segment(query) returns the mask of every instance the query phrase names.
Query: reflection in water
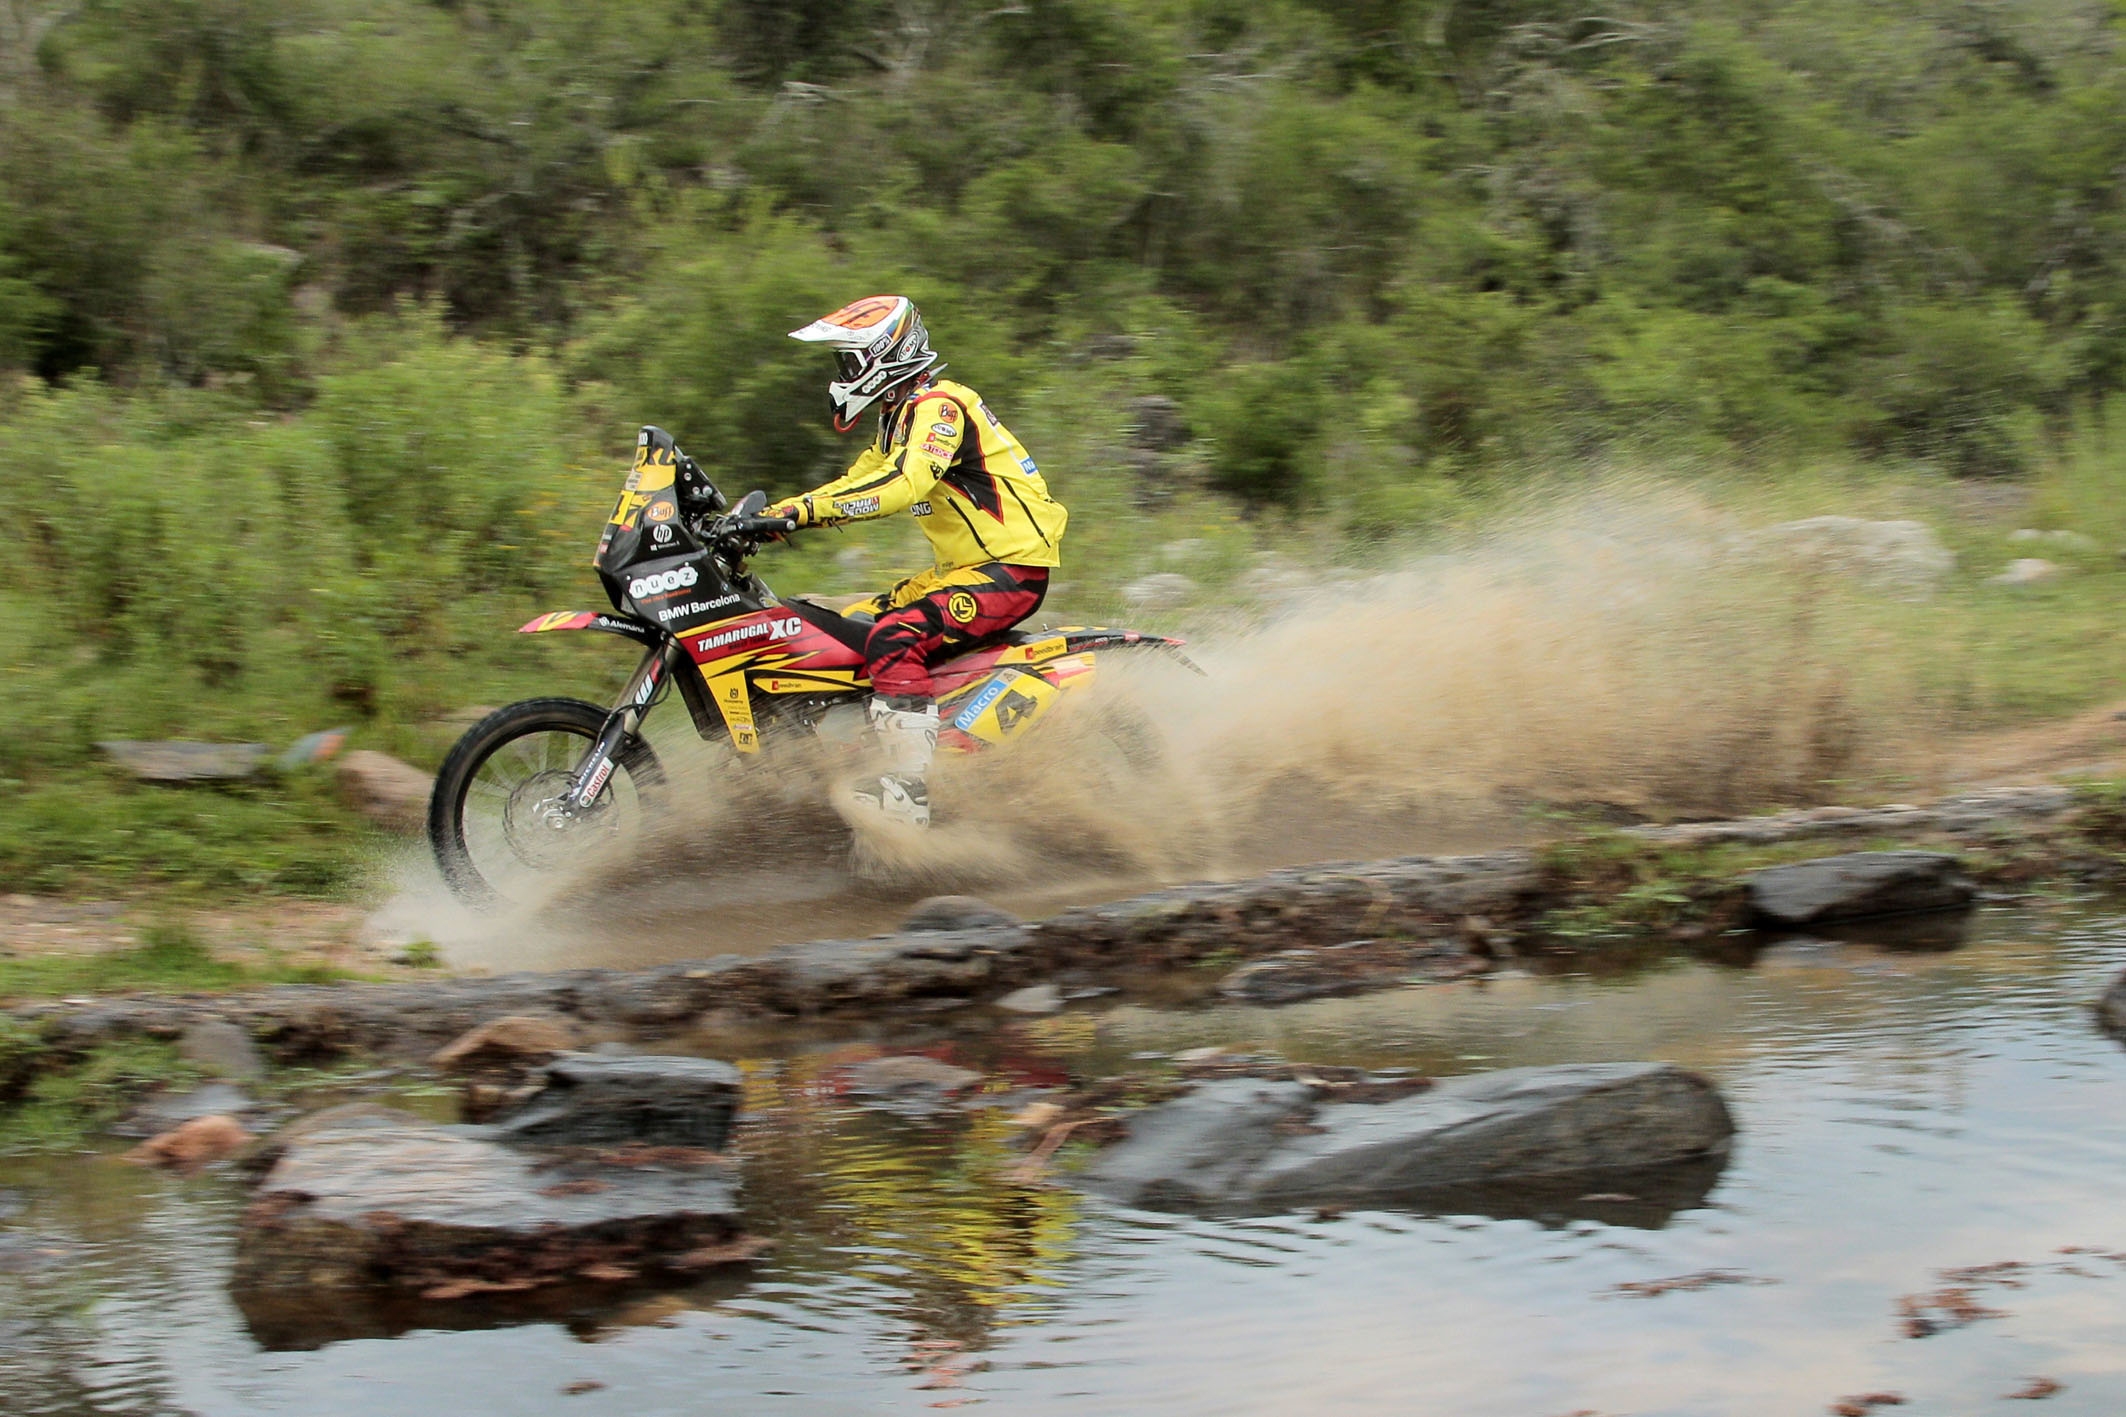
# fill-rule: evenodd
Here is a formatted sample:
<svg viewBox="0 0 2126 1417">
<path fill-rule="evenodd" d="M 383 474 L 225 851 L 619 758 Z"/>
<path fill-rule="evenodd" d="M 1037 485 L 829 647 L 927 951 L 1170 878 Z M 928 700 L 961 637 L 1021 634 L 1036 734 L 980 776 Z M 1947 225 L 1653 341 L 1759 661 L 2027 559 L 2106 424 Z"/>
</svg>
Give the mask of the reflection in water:
<svg viewBox="0 0 2126 1417">
<path fill-rule="evenodd" d="M 1129 1006 L 937 1037 L 930 1050 L 986 1070 L 998 1105 L 922 1119 L 862 1111 L 840 1090 L 845 1068 L 877 1048 L 759 1047 L 747 1066 L 749 1225 L 782 1247 L 751 1270 L 679 1291 L 542 1295 L 531 1309 L 482 1311 L 476 1328 L 459 1307 L 284 1316 L 250 1330 L 224 1289 L 239 1194 L 223 1179 L 173 1180 L 99 1159 L 0 1164 L 0 1187 L 23 1196 L 22 1212 L 0 1220 L 0 1411 L 22 1413 L 198 1414 L 920 1412 L 978 1402 L 1015 1412 L 1535 1414 L 1574 1411 L 1717 1414 L 1820 1410 L 1842 1393 L 1901 1390 L 1917 1412 L 1986 1411 L 2037 1374 L 2061 1383 L 2047 1413 L 2111 1414 L 2126 1397 L 2126 1261 L 2126 1222 L 2116 1202 L 2126 1051 L 2093 1032 L 2085 1004 L 2126 961 L 2126 931 L 2113 921 L 1991 913 L 1961 950 L 1921 941 L 1769 941 L 1749 966 L 1668 962 L 1619 977 L 1504 978 L 1266 1010 Z M 1444 1072 L 1546 1062 L 1668 1058 L 1719 1077 L 1743 1128 L 1732 1162 L 1584 1194 L 1473 1194 L 1418 1213 L 1332 1212 L 1221 1220 L 1136 1213 L 1011 1179 L 1010 1088 L 1146 1065 L 1138 1056 L 1212 1044 L 1276 1050 L 1296 1059 Z M 1983 1296 L 2006 1315 L 1916 1341 L 1900 1336 L 1897 1297 L 1938 1289 L 1942 1267 L 2032 1261 L 2022 1288 Z M 1621 1289 L 1714 1269 L 1762 1283 Z"/>
</svg>

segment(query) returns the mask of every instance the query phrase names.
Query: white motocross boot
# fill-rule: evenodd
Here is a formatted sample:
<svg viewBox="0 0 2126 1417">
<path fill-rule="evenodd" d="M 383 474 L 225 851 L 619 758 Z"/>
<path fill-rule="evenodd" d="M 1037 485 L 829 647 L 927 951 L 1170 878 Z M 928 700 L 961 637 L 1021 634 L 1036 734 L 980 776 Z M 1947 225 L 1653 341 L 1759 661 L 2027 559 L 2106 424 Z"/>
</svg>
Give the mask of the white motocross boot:
<svg viewBox="0 0 2126 1417">
<path fill-rule="evenodd" d="M 889 770 L 880 776 L 861 779 L 852 788 L 858 809 L 876 814 L 882 820 L 924 827 L 930 826 L 931 814 L 925 778 L 934 754 L 939 724 L 936 703 L 923 703 L 920 708 L 896 707 L 883 696 L 873 696 L 868 705 L 869 723 L 884 755 Z"/>
</svg>

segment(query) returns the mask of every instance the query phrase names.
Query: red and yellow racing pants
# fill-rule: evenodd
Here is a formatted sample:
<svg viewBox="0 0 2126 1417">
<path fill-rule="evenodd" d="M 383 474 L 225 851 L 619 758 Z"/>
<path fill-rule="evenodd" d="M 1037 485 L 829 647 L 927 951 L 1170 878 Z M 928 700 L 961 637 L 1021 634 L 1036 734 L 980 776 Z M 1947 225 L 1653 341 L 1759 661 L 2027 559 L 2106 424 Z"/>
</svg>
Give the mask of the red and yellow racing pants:
<svg viewBox="0 0 2126 1417">
<path fill-rule="evenodd" d="M 893 699 L 930 699 L 933 695 L 930 665 L 977 642 L 1009 629 L 1037 611 L 1047 591 L 1049 567 L 990 563 L 947 571 L 929 570 L 907 579 L 885 592 L 849 608 L 848 613 L 873 613 L 877 618 L 866 639 L 865 653 L 874 693 Z"/>
</svg>

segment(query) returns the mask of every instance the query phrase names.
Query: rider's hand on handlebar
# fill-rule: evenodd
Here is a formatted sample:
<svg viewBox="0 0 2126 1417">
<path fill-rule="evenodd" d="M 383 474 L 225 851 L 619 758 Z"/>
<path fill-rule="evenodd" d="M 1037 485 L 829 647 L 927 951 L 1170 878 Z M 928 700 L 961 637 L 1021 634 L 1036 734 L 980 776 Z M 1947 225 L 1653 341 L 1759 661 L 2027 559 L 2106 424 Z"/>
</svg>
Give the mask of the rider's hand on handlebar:
<svg viewBox="0 0 2126 1417">
<path fill-rule="evenodd" d="M 822 520 L 810 496 L 803 496 L 782 504 L 765 509 L 763 516 L 786 518 L 792 523 L 792 530 L 819 525 Z"/>
</svg>

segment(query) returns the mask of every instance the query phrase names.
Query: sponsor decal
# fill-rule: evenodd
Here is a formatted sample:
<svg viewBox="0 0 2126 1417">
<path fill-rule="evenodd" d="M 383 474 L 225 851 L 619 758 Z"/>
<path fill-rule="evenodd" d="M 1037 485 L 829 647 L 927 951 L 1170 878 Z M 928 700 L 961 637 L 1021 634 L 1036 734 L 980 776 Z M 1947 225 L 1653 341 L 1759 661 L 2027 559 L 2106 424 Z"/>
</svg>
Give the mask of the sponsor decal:
<svg viewBox="0 0 2126 1417">
<path fill-rule="evenodd" d="M 676 507 L 670 502 L 661 500 L 652 503 L 646 507 L 644 515 L 650 523 L 665 523 L 671 521 L 676 515 Z"/>
<path fill-rule="evenodd" d="M 910 509 L 912 515 L 916 517 L 926 517 L 933 514 L 932 504 L 926 500 L 912 503 Z"/>
<path fill-rule="evenodd" d="M 937 446 L 935 442 L 927 440 L 921 445 L 921 451 L 935 458 L 944 459 L 951 455 L 947 449 Z"/>
<path fill-rule="evenodd" d="M 669 525 L 659 522 L 651 527 L 652 539 L 653 543 L 659 546 L 667 546 L 674 540 L 675 534 Z"/>
<path fill-rule="evenodd" d="M 963 591 L 956 591 L 948 597 L 946 607 L 948 614 L 956 621 L 962 624 L 969 624 L 976 618 L 978 607 L 975 597 L 970 593 Z"/>
<path fill-rule="evenodd" d="M 628 586 L 629 595 L 636 600 L 651 599 L 683 590 L 696 584 L 699 578 L 698 570 L 689 565 L 632 580 Z"/>
<path fill-rule="evenodd" d="M 701 638 L 695 642 L 695 653 L 702 654 L 730 645 L 761 638 L 792 638 L 802 633 L 803 621 L 797 617 L 785 617 L 742 625 L 727 631 Z"/>
<path fill-rule="evenodd" d="M 1013 733 L 1020 723 L 1039 709 L 1038 701 L 1026 695 L 1014 691 L 1005 695 L 997 707 L 998 730 L 1005 735 Z"/>
<path fill-rule="evenodd" d="M 1029 456 L 1021 454 L 1017 460 L 1023 471 L 1030 476 L 1039 476 L 1039 470 L 1034 460 Z"/>
<path fill-rule="evenodd" d="M 978 402 L 977 407 L 988 423 L 993 427 L 1001 429 L 1002 425 L 993 412 L 984 402 Z"/>
<path fill-rule="evenodd" d="M 661 608 L 657 613 L 658 623 L 665 624 L 674 621 L 694 618 L 712 613 L 719 609 L 738 603 L 742 596 L 734 593 L 709 601 L 695 601 L 680 605 Z"/>
<path fill-rule="evenodd" d="M 940 422 L 932 425 L 931 434 L 941 439 L 949 440 L 957 436 L 958 430 L 953 424 Z"/>
<path fill-rule="evenodd" d="M 586 786 L 581 799 L 587 802 L 592 801 L 598 796 L 610 777 L 614 766 L 614 760 L 608 757 L 602 761 Z"/>
<path fill-rule="evenodd" d="M 1062 653 L 1067 648 L 1067 640 L 1061 637 L 1038 642 L 1025 646 L 1023 651 L 1026 662 L 1037 663 Z"/>
<path fill-rule="evenodd" d="M 983 688 L 953 720 L 953 726 L 963 732 L 969 731 L 985 710 L 1008 690 L 1013 676 L 1007 674 L 998 676 Z"/>
<path fill-rule="evenodd" d="M 642 684 L 631 702 L 632 706 L 639 707 L 646 703 L 656 689 L 658 682 L 658 676 L 653 667 L 653 672 L 646 676 Z"/>
<path fill-rule="evenodd" d="M 955 423 L 959 417 L 959 411 L 956 405 L 948 401 L 940 404 L 937 410 L 937 417 L 946 424 Z"/>
<path fill-rule="evenodd" d="M 836 510 L 839 515 L 847 517 L 859 517 L 878 513 L 880 506 L 880 498 L 874 495 L 835 503 Z"/>
</svg>

